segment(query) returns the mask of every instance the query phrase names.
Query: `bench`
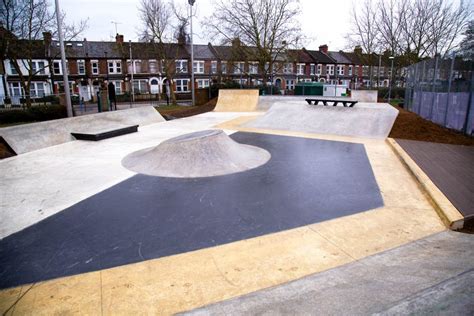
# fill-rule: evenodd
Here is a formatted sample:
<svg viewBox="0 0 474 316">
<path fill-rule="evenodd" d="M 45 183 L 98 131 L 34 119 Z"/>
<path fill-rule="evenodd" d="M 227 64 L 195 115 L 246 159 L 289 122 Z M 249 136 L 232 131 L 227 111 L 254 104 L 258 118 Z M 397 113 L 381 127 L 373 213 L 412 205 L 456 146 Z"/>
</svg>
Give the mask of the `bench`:
<svg viewBox="0 0 474 316">
<path fill-rule="evenodd" d="M 347 100 L 327 99 L 320 99 L 312 98 L 308 98 L 306 99 L 305 99 L 308 104 L 312 105 L 316 105 L 320 103 L 321 101 L 324 106 L 328 106 L 329 105 L 328 102 L 332 103 L 332 106 L 337 106 L 338 103 L 340 103 L 345 107 L 353 107 L 358 101 Z"/>
</svg>

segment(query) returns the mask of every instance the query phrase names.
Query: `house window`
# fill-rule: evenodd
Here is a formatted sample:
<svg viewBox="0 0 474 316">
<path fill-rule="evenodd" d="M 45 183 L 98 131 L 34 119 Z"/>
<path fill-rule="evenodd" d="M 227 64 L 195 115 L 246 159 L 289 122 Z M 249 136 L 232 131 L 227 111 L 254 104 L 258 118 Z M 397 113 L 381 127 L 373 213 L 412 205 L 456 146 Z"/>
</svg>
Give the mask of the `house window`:
<svg viewBox="0 0 474 316">
<path fill-rule="evenodd" d="M 99 64 L 97 60 L 93 60 L 92 62 L 91 60 L 91 64 L 92 74 L 94 75 L 98 75 L 99 73 Z"/>
<path fill-rule="evenodd" d="M 13 83 L 9 83 L 10 87 L 10 95 L 13 96 L 21 96 L 22 94 L 22 90 L 21 86 L 19 82 L 11 82 Z"/>
<path fill-rule="evenodd" d="M 285 63 L 283 69 L 283 73 L 288 74 L 293 73 L 293 64 L 291 63 Z"/>
<path fill-rule="evenodd" d="M 80 75 L 84 75 L 85 73 L 85 61 L 83 60 L 79 60 L 77 61 L 78 73 Z"/>
<path fill-rule="evenodd" d="M 18 73 L 15 68 L 13 62 L 10 61 L 10 71 L 11 75 L 18 75 Z"/>
<path fill-rule="evenodd" d="M 194 61 L 193 68 L 194 73 L 201 74 L 205 73 L 204 72 L 204 61 Z"/>
<path fill-rule="evenodd" d="M 304 75 L 305 73 L 305 64 L 297 64 L 297 74 L 300 75 Z"/>
<path fill-rule="evenodd" d="M 32 64 L 32 70 L 33 74 L 41 75 L 45 75 L 46 74 L 45 69 L 45 62 L 43 61 L 33 61 Z"/>
<path fill-rule="evenodd" d="M 123 82 L 119 81 L 112 81 L 113 85 L 114 83 L 115 88 L 115 92 L 117 95 L 122 94 L 122 90 L 121 83 Z"/>
<path fill-rule="evenodd" d="M 43 97 L 45 94 L 45 84 L 42 82 L 32 82 L 30 86 L 30 96 L 34 98 Z"/>
<path fill-rule="evenodd" d="M 287 79 L 286 82 L 286 89 L 289 90 L 294 90 L 295 86 L 295 83 L 293 79 Z"/>
<path fill-rule="evenodd" d="M 117 60 L 111 60 L 113 61 L 108 61 L 108 73 L 111 74 L 120 74 L 122 73 L 121 68 L 121 61 Z"/>
<path fill-rule="evenodd" d="M 323 65 L 319 64 L 317 66 L 317 75 L 321 75 L 322 73 L 322 66 Z"/>
<path fill-rule="evenodd" d="M 379 74 L 381 76 L 383 76 L 385 71 L 384 67 L 380 67 Z"/>
<path fill-rule="evenodd" d="M 150 60 L 149 63 L 149 72 L 152 73 L 156 73 L 157 71 L 157 64 L 156 60 Z"/>
<path fill-rule="evenodd" d="M 362 75 L 364 76 L 368 76 L 369 72 L 369 66 L 364 65 L 363 67 L 362 65 Z"/>
<path fill-rule="evenodd" d="M 53 64 L 53 74 L 57 75 L 61 75 L 62 73 L 61 69 L 62 71 L 61 62 L 59 61 L 54 61 Z"/>
<path fill-rule="evenodd" d="M 216 72 L 217 74 L 217 61 L 212 61 L 211 64 L 211 73 L 215 74 Z"/>
<path fill-rule="evenodd" d="M 175 61 L 176 73 L 187 73 L 188 71 L 188 61 L 186 60 L 177 60 Z"/>
<path fill-rule="evenodd" d="M 208 88 L 209 86 L 209 79 L 197 79 L 198 88 Z"/>
<path fill-rule="evenodd" d="M 344 66 L 342 65 L 337 65 L 337 73 L 339 76 L 343 76 L 344 74 Z"/>
<path fill-rule="evenodd" d="M 176 84 L 176 92 L 187 92 L 188 90 L 188 85 L 189 79 L 177 79 L 175 80 Z"/>
<path fill-rule="evenodd" d="M 245 66 L 244 62 L 236 62 L 234 65 L 234 74 L 240 74 L 244 72 L 244 64 Z"/>
<path fill-rule="evenodd" d="M 334 65 L 327 65 L 327 74 L 332 75 L 334 75 Z"/>
<path fill-rule="evenodd" d="M 315 64 L 310 64 L 310 73 L 311 75 L 315 75 L 315 67 L 316 69 Z"/>
<path fill-rule="evenodd" d="M 254 62 L 250 63 L 249 64 L 249 73 L 252 74 L 257 74 L 258 72 L 258 63 Z"/>
<path fill-rule="evenodd" d="M 353 66 L 351 65 L 349 65 L 348 70 L 348 75 L 351 76 L 353 75 Z"/>
<path fill-rule="evenodd" d="M 224 74 L 228 73 L 227 72 L 227 62 L 222 62 L 221 65 L 221 72 Z"/>
<path fill-rule="evenodd" d="M 133 83 L 133 88 L 136 94 L 137 93 L 143 94 L 148 93 L 148 85 L 147 80 L 134 80 Z M 117 91 L 117 87 L 116 85 L 116 89 Z"/>
</svg>

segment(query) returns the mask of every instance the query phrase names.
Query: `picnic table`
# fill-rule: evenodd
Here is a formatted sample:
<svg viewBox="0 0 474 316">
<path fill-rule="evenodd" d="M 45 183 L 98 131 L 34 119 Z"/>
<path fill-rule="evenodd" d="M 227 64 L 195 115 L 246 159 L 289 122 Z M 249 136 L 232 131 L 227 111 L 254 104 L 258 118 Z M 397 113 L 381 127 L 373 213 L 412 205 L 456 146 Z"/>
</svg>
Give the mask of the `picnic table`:
<svg viewBox="0 0 474 316">
<path fill-rule="evenodd" d="M 331 105 L 327 102 L 332 103 L 332 106 L 337 106 L 338 103 L 340 103 L 345 107 L 353 107 L 358 101 L 349 100 L 333 99 L 324 99 L 312 98 L 308 98 L 304 100 L 306 100 L 308 104 L 313 105 L 311 104 L 316 105 L 320 103 L 318 102 L 323 102 L 321 103 L 325 106 Z"/>
</svg>

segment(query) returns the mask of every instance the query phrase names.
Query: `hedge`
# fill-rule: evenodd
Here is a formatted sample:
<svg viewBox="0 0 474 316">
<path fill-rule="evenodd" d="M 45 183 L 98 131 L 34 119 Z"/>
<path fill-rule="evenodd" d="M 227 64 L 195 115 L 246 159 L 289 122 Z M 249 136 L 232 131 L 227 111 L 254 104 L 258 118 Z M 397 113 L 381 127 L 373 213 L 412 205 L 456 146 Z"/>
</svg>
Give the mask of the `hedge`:
<svg viewBox="0 0 474 316">
<path fill-rule="evenodd" d="M 67 117 L 67 112 L 66 107 L 59 105 L 39 105 L 24 109 L 14 109 L 0 112 L 0 124 L 6 124 L 22 122 L 31 122 L 44 121 L 58 119 Z"/>
</svg>

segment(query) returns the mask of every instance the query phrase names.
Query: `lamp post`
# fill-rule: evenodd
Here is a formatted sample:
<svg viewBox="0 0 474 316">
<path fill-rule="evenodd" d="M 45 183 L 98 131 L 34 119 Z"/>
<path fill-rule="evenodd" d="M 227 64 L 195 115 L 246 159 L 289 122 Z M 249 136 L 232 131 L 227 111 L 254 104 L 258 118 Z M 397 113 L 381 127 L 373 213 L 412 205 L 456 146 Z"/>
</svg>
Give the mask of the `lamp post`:
<svg viewBox="0 0 474 316">
<path fill-rule="evenodd" d="M 195 2 L 195 0 L 188 0 L 188 2 L 190 6 L 190 28 L 191 48 L 191 83 L 192 105 L 193 107 L 195 104 L 195 91 L 194 72 L 194 58 L 193 39 L 193 35 L 192 16 L 192 8 Z"/>
<path fill-rule="evenodd" d="M 393 74 L 394 60 L 394 56 L 390 56 L 389 58 L 391 61 L 391 69 L 390 76 L 389 87 L 388 102 L 390 105 L 391 95 L 392 84 Z"/>
<path fill-rule="evenodd" d="M 129 50 L 131 66 L 131 83 L 130 81 L 131 86 L 132 100 L 132 104 L 134 101 L 134 85 L 133 83 L 134 77 L 133 77 L 135 69 L 134 68 L 134 62 L 132 58 L 132 44 L 130 39 L 129 42 Z"/>
<path fill-rule="evenodd" d="M 68 74 L 66 61 L 64 44 L 62 30 L 62 19 L 60 15 L 60 12 L 58 0 L 55 0 L 55 4 L 56 16 L 58 27 L 58 34 L 59 38 L 61 55 L 61 59 L 63 74 L 63 78 L 65 94 L 67 113 L 68 117 L 72 117 L 73 115 L 71 100 L 69 84 L 68 78 Z"/>
</svg>

